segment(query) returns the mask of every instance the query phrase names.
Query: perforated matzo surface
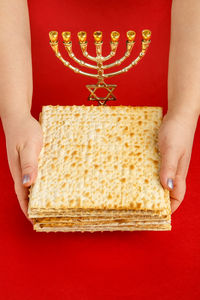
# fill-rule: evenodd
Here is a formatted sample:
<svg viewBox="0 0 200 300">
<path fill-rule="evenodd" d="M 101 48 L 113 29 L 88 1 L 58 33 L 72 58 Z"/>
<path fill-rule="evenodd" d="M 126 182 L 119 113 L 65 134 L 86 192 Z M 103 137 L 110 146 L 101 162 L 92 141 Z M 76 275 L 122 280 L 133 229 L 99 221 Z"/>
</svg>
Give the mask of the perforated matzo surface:
<svg viewBox="0 0 200 300">
<path fill-rule="evenodd" d="M 30 217 L 55 216 L 70 216 L 73 210 L 79 214 L 92 212 L 96 215 L 111 211 L 113 215 L 124 211 L 143 214 L 168 216 L 170 212 L 169 192 L 163 189 L 159 180 L 159 173 L 160 159 L 157 144 L 158 131 L 162 118 L 162 108 L 158 107 L 107 106 L 53 106 L 43 106 L 40 121 L 42 126 L 44 145 L 39 157 L 38 174 L 35 184 L 30 188 L 28 213 Z"/>
</svg>

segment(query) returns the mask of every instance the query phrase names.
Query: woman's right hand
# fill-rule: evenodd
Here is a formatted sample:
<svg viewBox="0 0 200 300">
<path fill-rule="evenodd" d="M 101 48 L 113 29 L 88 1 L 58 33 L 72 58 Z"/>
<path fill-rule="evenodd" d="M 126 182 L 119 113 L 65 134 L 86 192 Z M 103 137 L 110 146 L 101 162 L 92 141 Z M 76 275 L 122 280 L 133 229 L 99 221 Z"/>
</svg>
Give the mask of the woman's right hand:
<svg viewBox="0 0 200 300">
<path fill-rule="evenodd" d="M 41 126 L 39 122 L 29 114 L 19 116 L 10 118 L 9 117 L 2 119 L 2 122 L 6 139 L 7 157 L 10 170 L 14 183 L 14 188 L 21 208 L 28 220 L 32 222 L 28 217 L 28 188 L 31 184 L 35 182 L 37 176 L 38 168 L 38 160 L 39 154 L 42 148 L 43 142 L 43 135 Z"/>
</svg>

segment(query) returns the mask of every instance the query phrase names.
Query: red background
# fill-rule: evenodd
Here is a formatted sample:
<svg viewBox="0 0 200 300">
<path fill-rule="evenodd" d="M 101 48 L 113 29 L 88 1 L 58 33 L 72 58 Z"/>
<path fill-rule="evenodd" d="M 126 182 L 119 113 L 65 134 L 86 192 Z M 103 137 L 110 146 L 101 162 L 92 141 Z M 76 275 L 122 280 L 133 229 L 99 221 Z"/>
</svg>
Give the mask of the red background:
<svg viewBox="0 0 200 300">
<path fill-rule="evenodd" d="M 14 191 L 13 182 L 8 167 L 4 135 L 1 126 L 0 133 L 2 142 L 1 149 L 1 167 L 0 171 L 1 193 L 0 228 L 1 226 L 0 263 L 1 270 L 0 287 L 1 299 L 111 299 L 200 299 L 200 259 L 199 255 L 200 247 L 200 201 L 199 187 L 200 153 L 199 145 L 200 133 L 200 128 L 197 129 L 189 172 L 187 180 L 187 193 L 181 206 L 172 217 L 172 232 L 145 232 L 83 233 L 36 233 L 21 211 Z M 119 84 L 115 92 L 118 99 L 113 105 L 154 105 L 163 106 L 166 112 L 167 100 L 167 73 L 170 27 L 170 17 L 171 1 L 142 0 L 106 1 L 102 0 L 66 1 L 35 0 L 29 1 L 32 41 L 32 49 L 34 84 L 34 91 L 32 111 L 33 116 L 38 118 L 42 105 L 64 105 L 81 104 L 90 105 L 87 100 L 88 93 L 84 84 L 94 83 L 94 79 L 76 74 L 62 65 L 54 55 L 48 43 L 48 31 L 53 30 L 58 30 L 61 38 L 61 31 L 68 30 L 72 32 L 73 49 L 77 56 L 82 57 L 76 35 L 79 30 L 87 30 L 89 43 L 88 48 L 89 53 L 95 54 L 92 33 L 96 30 L 102 30 L 104 37 L 103 55 L 107 55 L 109 51 L 110 32 L 115 29 L 121 32 L 121 38 L 117 58 L 125 52 L 125 32 L 130 29 L 137 31 L 137 43 L 133 52 L 134 56 L 140 51 L 141 29 L 148 28 L 152 30 L 152 43 L 146 56 L 135 69 L 125 74 L 107 80 L 108 83 L 115 83 Z M 64 57 L 68 57 L 60 41 L 60 49 Z"/>
</svg>

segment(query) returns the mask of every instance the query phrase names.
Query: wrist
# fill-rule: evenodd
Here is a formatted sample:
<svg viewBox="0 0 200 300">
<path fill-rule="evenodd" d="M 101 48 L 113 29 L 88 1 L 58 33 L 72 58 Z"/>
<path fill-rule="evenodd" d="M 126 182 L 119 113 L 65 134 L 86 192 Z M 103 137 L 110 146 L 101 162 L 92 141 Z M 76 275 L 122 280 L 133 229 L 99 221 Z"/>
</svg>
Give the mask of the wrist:
<svg viewBox="0 0 200 300">
<path fill-rule="evenodd" d="M 196 126 L 199 116 L 200 112 L 199 109 L 195 108 L 193 108 L 189 103 L 188 105 L 176 106 L 169 105 L 168 108 L 167 114 L 169 117 L 185 123 L 186 124 L 197 127 Z"/>
<path fill-rule="evenodd" d="M 3 100 L 0 99 L 2 102 L 0 108 L 0 117 L 3 124 L 9 122 L 13 122 L 13 120 L 19 120 L 31 114 L 31 98 L 29 97 L 25 97 L 21 96 L 21 97 L 16 96 L 13 101 L 13 97 L 10 95 L 8 96 L 1 99 Z"/>
<path fill-rule="evenodd" d="M 5 133 L 11 128 L 16 126 L 19 122 L 23 122 L 23 120 L 24 120 L 31 117 L 31 112 L 28 110 L 21 110 L 20 112 L 18 111 L 10 111 L 1 115 L 1 119 L 3 128 Z"/>
</svg>

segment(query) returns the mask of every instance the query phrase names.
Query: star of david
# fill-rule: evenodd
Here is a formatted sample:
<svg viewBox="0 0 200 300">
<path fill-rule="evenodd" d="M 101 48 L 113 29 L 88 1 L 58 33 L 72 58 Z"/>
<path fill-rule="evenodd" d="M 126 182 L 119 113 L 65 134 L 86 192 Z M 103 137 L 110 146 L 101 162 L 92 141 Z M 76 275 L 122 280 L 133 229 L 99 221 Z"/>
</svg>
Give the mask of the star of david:
<svg viewBox="0 0 200 300">
<path fill-rule="evenodd" d="M 96 84 L 92 85 L 86 85 L 86 87 L 90 92 L 90 96 L 89 94 L 88 100 L 97 100 L 100 105 L 104 105 L 107 101 L 112 100 L 116 100 L 116 98 L 113 93 L 117 85 L 115 84 L 95 85 Z M 106 89 L 108 92 L 106 96 L 107 97 L 98 97 L 95 93 L 98 89 L 102 89 L 102 88 Z"/>
</svg>

